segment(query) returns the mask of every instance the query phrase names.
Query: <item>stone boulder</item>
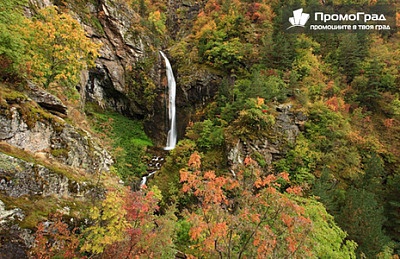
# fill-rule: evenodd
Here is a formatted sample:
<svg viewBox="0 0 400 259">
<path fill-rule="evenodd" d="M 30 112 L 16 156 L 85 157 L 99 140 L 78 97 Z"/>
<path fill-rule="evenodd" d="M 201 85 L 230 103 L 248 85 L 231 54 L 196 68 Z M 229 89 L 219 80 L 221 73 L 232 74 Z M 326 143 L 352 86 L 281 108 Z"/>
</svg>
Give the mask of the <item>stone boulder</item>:
<svg viewBox="0 0 400 259">
<path fill-rule="evenodd" d="M 57 114 L 67 115 L 68 108 L 65 106 L 59 98 L 51 94 L 44 90 L 39 88 L 32 84 L 33 83 L 28 82 L 29 91 L 27 92 L 29 97 L 37 103 L 42 107 L 53 113 L 59 113 Z"/>
</svg>

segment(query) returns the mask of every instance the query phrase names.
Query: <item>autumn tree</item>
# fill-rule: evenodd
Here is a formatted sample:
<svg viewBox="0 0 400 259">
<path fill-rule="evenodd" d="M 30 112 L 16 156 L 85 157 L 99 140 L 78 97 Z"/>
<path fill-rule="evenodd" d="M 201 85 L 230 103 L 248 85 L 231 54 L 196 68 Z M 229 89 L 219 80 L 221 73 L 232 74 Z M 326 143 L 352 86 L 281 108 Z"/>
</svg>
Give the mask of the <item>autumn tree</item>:
<svg viewBox="0 0 400 259">
<path fill-rule="evenodd" d="M 186 169 L 181 170 L 182 191 L 197 198 L 198 203 L 188 209 L 184 214 L 185 219 L 190 223 L 189 236 L 195 244 L 190 252 L 197 256 L 228 258 L 262 258 L 271 257 L 276 258 L 321 256 L 328 252 L 341 254 L 341 258 L 353 258 L 355 244 L 351 242 L 343 243 L 345 235 L 332 221 L 326 222 L 323 215 L 315 212 L 315 207 L 311 210 L 307 208 L 307 200 L 300 197 L 302 190 L 298 187 L 290 187 L 283 192 L 280 191 L 285 183 L 289 182 L 288 173 L 283 173 L 276 175 L 263 173 L 255 168 L 255 162 L 247 158 L 241 171 L 235 173 L 234 177 L 218 176 L 213 171 L 201 172 L 201 157 L 195 152 L 191 156 Z M 330 239 L 324 241 L 323 248 L 314 248 L 316 240 L 321 240 L 330 235 L 335 236 L 335 245 L 329 247 Z M 322 233 L 313 227 L 314 221 L 324 225 L 326 233 Z M 314 201 L 312 206 L 323 207 Z"/>
<path fill-rule="evenodd" d="M 116 242 L 122 241 L 125 237 L 125 230 L 130 227 L 130 225 L 126 218 L 127 211 L 123 209 L 124 202 L 122 197 L 123 193 L 122 191 L 108 191 L 106 197 L 100 205 L 92 207 L 90 210 L 90 219 L 92 222 L 91 226 L 84 229 L 82 233 L 85 241 L 81 249 L 83 252 L 87 252 L 93 254 L 99 254 L 103 253 L 106 247 Z"/>
<path fill-rule="evenodd" d="M 73 17 L 67 13 L 63 13 L 53 5 L 40 10 L 26 28 L 26 34 L 29 35 L 26 40 L 28 46 L 27 50 L 28 60 L 27 65 L 29 78 L 45 87 L 49 87 L 50 83 L 57 82 L 68 87 L 74 87 L 79 80 L 80 72 L 86 68 L 94 65 L 94 60 L 97 56 L 97 51 L 99 46 L 86 37 L 83 29 L 79 23 Z"/>
<path fill-rule="evenodd" d="M 76 229 L 70 230 L 68 225 L 62 221 L 62 215 L 57 214 L 51 217 L 50 217 L 49 221 L 39 223 L 35 234 L 35 238 L 34 245 L 31 251 L 32 255 L 36 258 L 43 259 L 56 258 L 54 257 L 65 258 L 80 258 L 81 256 L 78 249 L 80 236 L 77 232 Z"/>
<path fill-rule="evenodd" d="M 126 219 L 130 226 L 123 230 L 125 238 L 107 246 L 103 255 L 104 258 L 172 258 L 176 252 L 174 247 L 173 240 L 176 219 L 173 209 L 167 210 L 164 215 L 156 215 L 159 210 L 158 202 L 161 200 L 161 193 L 156 186 L 149 190 L 146 188 L 140 191 L 133 192 L 128 189 L 125 193 L 123 199 L 124 202 L 123 209 L 126 213 Z"/>
</svg>

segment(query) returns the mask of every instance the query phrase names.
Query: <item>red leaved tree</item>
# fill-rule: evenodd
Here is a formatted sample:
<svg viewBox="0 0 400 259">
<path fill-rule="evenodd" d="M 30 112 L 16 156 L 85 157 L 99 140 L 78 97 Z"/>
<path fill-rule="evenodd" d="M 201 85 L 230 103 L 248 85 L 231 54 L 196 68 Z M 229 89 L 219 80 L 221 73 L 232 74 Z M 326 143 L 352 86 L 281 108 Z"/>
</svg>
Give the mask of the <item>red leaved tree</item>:
<svg viewBox="0 0 400 259">
<path fill-rule="evenodd" d="M 31 251 L 32 254 L 35 258 L 44 259 L 57 257 L 62 258 L 84 258 L 80 254 L 78 249 L 79 243 L 79 236 L 74 229 L 71 231 L 66 223 L 62 222 L 62 215 L 56 214 L 47 222 L 42 222 L 38 224 L 36 233 L 35 234 L 35 240 L 34 245 Z"/>
<path fill-rule="evenodd" d="M 183 169 L 180 174 L 183 185 L 182 191 L 196 197 L 199 203 L 184 212 L 185 218 L 191 225 L 189 233 L 191 239 L 196 245 L 192 247 L 192 253 L 197 256 L 204 256 L 208 258 L 264 258 L 268 257 L 283 258 L 307 257 L 311 255 L 310 245 L 307 236 L 311 228 L 311 220 L 305 216 L 305 209 L 292 198 L 300 193 L 300 188 L 292 187 L 283 193 L 279 191 L 281 184 L 289 181 L 287 172 L 278 175 L 268 174 L 263 175 L 254 165 L 254 161 L 250 158 L 246 158 L 242 170 L 236 173 L 235 177 L 223 176 L 218 176 L 212 171 L 202 172 L 200 156 L 195 152 L 190 158 L 187 169 Z"/>
<path fill-rule="evenodd" d="M 146 189 L 134 192 L 127 190 L 124 196 L 124 210 L 126 210 L 126 218 L 130 225 L 126 232 L 126 237 L 123 241 L 115 243 L 107 247 L 103 254 L 103 258 L 172 258 L 175 253 L 174 247 L 172 239 L 174 231 L 174 223 L 176 219 L 173 210 L 167 210 L 165 214 L 161 215 L 157 215 L 159 210 L 158 203 L 161 199 L 159 190 L 155 187 L 152 191 Z"/>
</svg>

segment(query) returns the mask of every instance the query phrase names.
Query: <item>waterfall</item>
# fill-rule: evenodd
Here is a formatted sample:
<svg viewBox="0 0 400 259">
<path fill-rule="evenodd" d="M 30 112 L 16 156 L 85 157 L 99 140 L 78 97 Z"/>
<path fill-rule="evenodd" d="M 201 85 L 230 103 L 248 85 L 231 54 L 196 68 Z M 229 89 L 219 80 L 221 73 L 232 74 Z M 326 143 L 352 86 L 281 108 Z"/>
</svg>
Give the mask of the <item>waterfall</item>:
<svg viewBox="0 0 400 259">
<path fill-rule="evenodd" d="M 168 90 L 169 100 L 168 105 L 169 123 L 170 125 L 167 138 L 167 143 L 165 148 L 163 149 L 167 150 L 171 150 L 175 147 L 177 140 L 176 117 L 175 104 L 176 88 L 176 84 L 172 68 L 170 63 L 168 59 L 165 54 L 161 51 L 160 52 L 165 61 L 166 67 L 166 72 L 168 83 Z"/>
<path fill-rule="evenodd" d="M 149 177 L 155 174 L 157 171 L 154 171 L 152 172 L 146 176 L 143 176 L 140 184 L 140 187 L 143 187 L 147 182 L 148 177 Z"/>
</svg>

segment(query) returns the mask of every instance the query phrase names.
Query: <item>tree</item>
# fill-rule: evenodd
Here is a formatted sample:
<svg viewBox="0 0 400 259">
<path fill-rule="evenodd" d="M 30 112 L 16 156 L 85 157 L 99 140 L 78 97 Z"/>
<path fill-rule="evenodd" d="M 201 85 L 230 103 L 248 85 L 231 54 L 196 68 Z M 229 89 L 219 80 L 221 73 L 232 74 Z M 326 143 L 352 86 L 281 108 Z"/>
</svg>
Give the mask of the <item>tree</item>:
<svg viewBox="0 0 400 259">
<path fill-rule="evenodd" d="M 124 205 L 123 207 L 126 212 L 126 219 L 129 223 L 129 227 L 122 232 L 126 235 L 124 239 L 109 245 L 105 250 L 103 256 L 106 258 L 172 258 L 176 252 L 173 242 L 176 218 L 173 209 L 167 210 L 164 215 L 156 215 L 159 210 L 158 203 L 161 199 L 161 193 L 156 186 L 151 189 L 133 192 L 127 189 L 124 198 Z"/>
<path fill-rule="evenodd" d="M 361 64 L 362 60 L 367 56 L 369 43 L 368 36 L 364 33 L 358 33 L 356 34 L 344 34 L 339 42 L 339 46 L 337 48 L 335 60 L 337 67 L 347 78 L 347 82 L 351 82 L 360 72 Z"/>
<path fill-rule="evenodd" d="M 69 227 L 66 223 L 62 222 L 62 215 L 57 214 L 51 217 L 50 216 L 50 221 L 44 222 L 39 223 L 35 235 L 35 240 L 34 245 L 31 251 L 35 258 L 43 259 L 59 257 L 66 258 L 79 258 L 80 256 L 78 249 L 80 235 L 77 234 L 75 229 L 70 231 Z"/>
<path fill-rule="evenodd" d="M 20 5 L 24 3 L 24 1 L 12 0 L 5 0 L 0 2 L 0 75 L 4 78 L 19 74 L 19 69 L 21 69 L 26 58 L 24 54 L 26 46 L 21 29 L 26 26 L 26 20 L 23 15 L 22 9 Z"/>
<path fill-rule="evenodd" d="M 70 15 L 66 13 L 60 13 L 56 7 L 52 6 L 40 10 L 30 23 L 29 22 L 25 33 L 30 36 L 26 38 L 28 60 L 27 64 L 29 78 L 45 87 L 49 87 L 51 83 L 57 82 L 71 88 L 74 87 L 79 80 L 80 72 L 86 68 L 94 65 L 94 61 L 97 56 L 97 51 L 99 46 L 86 37 L 84 31 L 78 22 Z"/>
<path fill-rule="evenodd" d="M 344 258 L 352 258 L 354 254 L 354 242 L 342 243 L 345 235 L 333 222 L 331 216 L 327 222 L 323 213 L 315 213 L 315 207 L 323 208 L 321 204 L 314 201 L 312 202 L 300 197 L 301 191 L 300 187 L 291 187 L 283 192 L 279 191 L 285 182 L 289 181 L 287 173 L 265 175 L 254 167 L 255 163 L 250 157 L 245 159 L 245 167 L 240 171 L 235 173 L 235 178 L 224 176 L 217 176 L 213 171 L 201 172 L 201 157 L 196 152 L 191 155 L 188 164 L 188 168 L 181 170 L 182 191 L 197 198 L 197 204 L 190 208 L 184 213 L 184 217 L 190 224 L 189 236 L 194 243 L 192 254 L 212 258 L 261 258 L 272 257 L 276 258 L 321 256 L 328 251 L 333 254 L 336 252 Z M 314 221 L 324 226 L 324 230 L 314 229 Z M 325 239 L 321 247 L 314 248 L 315 242 Z M 334 235 L 334 240 L 325 238 Z M 312 209 L 307 209 L 308 204 Z"/>
<path fill-rule="evenodd" d="M 82 251 L 91 253 L 92 254 L 99 254 L 103 253 L 106 247 L 115 243 L 121 241 L 125 238 L 125 231 L 130 225 L 125 217 L 127 213 L 123 208 L 122 191 L 108 191 L 106 198 L 102 201 L 101 206 L 96 206 L 90 209 L 90 216 L 93 224 L 87 228 L 83 230 L 83 235 L 85 242 L 81 248 Z"/>
<path fill-rule="evenodd" d="M 382 229 L 385 218 L 383 214 L 383 206 L 379 205 L 374 194 L 364 189 L 349 188 L 346 193 L 346 198 L 343 206 L 337 218 L 338 224 L 348 232 L 350 238 L 357 242 L 359 246 L 357 250 L 358 254 L 364 254 L 368 258 L 372 258 L 376 256 L 389 244 L 389 240 Z"/>
</svg>

